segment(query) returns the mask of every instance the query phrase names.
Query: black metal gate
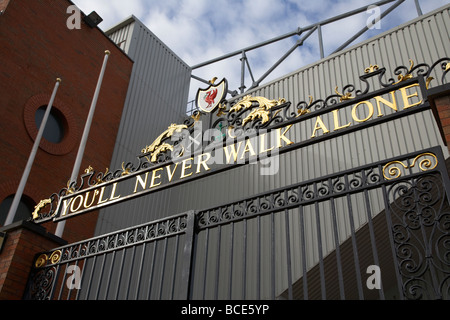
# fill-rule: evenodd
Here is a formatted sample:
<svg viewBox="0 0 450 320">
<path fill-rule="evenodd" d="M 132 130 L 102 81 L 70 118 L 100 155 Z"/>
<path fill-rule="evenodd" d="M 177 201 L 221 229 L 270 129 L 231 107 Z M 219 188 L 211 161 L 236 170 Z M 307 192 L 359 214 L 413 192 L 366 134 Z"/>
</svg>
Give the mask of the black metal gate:
<svg viewBox="0 0 450 320">
<path fill-rule="evenodd" d="M 450 211 L 448 199 L 450 187 L 445 161 L 440 147 L 433 148 L 293 185 L 201 211 L 192 211 L 65 246 L 38 254 L 30 276 L 24 299 L 334 299 L 450 299 Z"/>
</svg>

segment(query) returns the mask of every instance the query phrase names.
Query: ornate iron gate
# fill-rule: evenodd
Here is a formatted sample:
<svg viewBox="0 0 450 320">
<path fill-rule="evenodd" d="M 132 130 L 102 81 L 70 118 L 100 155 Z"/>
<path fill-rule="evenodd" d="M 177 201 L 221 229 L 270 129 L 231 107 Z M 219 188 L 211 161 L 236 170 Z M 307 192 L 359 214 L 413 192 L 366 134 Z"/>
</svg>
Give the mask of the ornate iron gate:
<svg viewBox="0 0 450 320">
<path fill-rule="evenodd" d="M 286 187 L 198 212 L 189 212 L 58 248 L 38 255 L 30 276 L 25 299 L 448 299 L 450 285 L 450 212 L 448 202 L 449 181 L 444 159 L 440 147 L 430 149 Z"/>
<path fill-rule="evenodd" d="M 450 295 L 450 242 L 449 179 L 441 147 L 435 147 L 276 189 L 211 208 L 191 211 L 62 247 L 38 255 L 30 276 L 24 299 L 448 299 Z M 248 96 L 233 104 L 219 103 L 217 114 L 206 115 L 209 129 L 218 128 L 200 149 L 188 155 L 188 147 L 182 144 L 190 139 L 202 114 L 196 113 L 182 124 L 173 124 L 152 143 L 143 149 L 138 164 L 123 163 L 121 169 L 96 174 L 91 167 L 87 169 L 79 184 L 75 181 L 42 203 L 33 215 L 36 222 L 59 221 L 80 214 L 244 165 L 353 132 L 429 110 L 428 89 L 433 80 L 443 85 L 450 70 L 450 58 L 441 58 L 431 65 L 410 63 L 410 67 L 401 66 L 394 69 L 398 79 L 384 79 L 386 69 L 371 64 L 360 78 L 364 89 L 358 90 L 351 84 L 324 99 L 301 101 L 295 106 L 283 99 L 274 100 Z M 300 127 L 310 134 L 288 136 Z M 208 159 L 218 160 L 211 169 Z M 47 212 L 39 212 L 44 205 L 50 207 Z M 118 192 L 119 183 L 125 188 Z M 193 168 L 194 156 L 197 166 Z"/>
</svg>

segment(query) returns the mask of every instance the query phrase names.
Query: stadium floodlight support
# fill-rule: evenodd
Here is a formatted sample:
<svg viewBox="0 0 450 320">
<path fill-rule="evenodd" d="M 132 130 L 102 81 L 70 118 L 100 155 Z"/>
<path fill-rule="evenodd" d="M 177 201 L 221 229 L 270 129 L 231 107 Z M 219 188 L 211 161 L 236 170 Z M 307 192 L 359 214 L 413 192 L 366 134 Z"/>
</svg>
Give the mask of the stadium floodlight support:
<svg viewBox="0 0 450 320">
<path fill-rule="evenodd" d="M 378 6 L 382 6 L 386 4 L 394 3 L 371 22 L 374 23 L 378 22 L 404 2 L 406 0 L 382 0 L 324 20 L 304 27 L 299 27 L 292 31 L 277 37 L 229 53 L 221 56 L 195 65 L 191 67 L 192 71 L 227 59 L 236 56 L 240 55 L 241 67 L 241 83 L 239 89 L 240 94 L 243 94 L 246 88 L 245 83 L 245 73 L 246 67 L 249 72 L 252 82 L 252 84 L 247 91 L 258 87 L 262 81 L 282 63 L 288 56 L 294 52 L 296 48 L 303 45 L 304 41 L 316 31 L 318 32 L 319 52 L 321 59 L 325 57 L 322 34 L 322 27 L 332 23 L 366 11 L 371 7 Z M 251 51 L 268 45 L 294 36 L 300 36 L 304 33 L 306 33 L 301 39 L 297 40 L 295 44 L 262 75 L 259 79 L 255 81 L 249 62 L 247 58 L 247 53 Z M 333 54 L 344 49 L 368 30 L 369 26 L 367 25 L 331 53 Z M 422 16 L 422 11 L 418 0 L 412 0 L 414 1 L 418 16 Z M 208 81 L 192 74 L 191 78 L 208 84 Z M 238 90 L 228 90 L 234 96 L 238 94 Z"/>
</svg>

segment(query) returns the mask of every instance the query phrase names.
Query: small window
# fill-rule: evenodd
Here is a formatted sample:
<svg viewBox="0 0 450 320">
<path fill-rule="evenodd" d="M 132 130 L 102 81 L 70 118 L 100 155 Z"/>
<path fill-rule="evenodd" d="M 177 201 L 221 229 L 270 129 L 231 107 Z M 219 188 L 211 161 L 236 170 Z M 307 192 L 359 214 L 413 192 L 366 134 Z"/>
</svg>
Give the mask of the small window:
<svg viewBox="0 0 450 320">
<path fill-rule="evenodd" d="M 65 132 L 65 124 L 64 126 L 65 121 L 64 117 L 61 112 L 54 108 L 52 108 L 49 115 L 43 134 L 43 138 L 50 142 L 55 143 L 59 143 L 63 140 Z M 47 106 L 40 106 L 36 111 L 35 116 L 35 120 L 38 131 L 43 118 L 46 111 Z"/>
<path fill-rule="evenodd" d="M 24 195 L 19 203 L 13 222 L 30 219 L 34 210 L 34 203 L 32 199 Z M 6 198 L 0 203 L 0 225 L 4 225 L 15 195 L 11 195 Z"/>
</svg>

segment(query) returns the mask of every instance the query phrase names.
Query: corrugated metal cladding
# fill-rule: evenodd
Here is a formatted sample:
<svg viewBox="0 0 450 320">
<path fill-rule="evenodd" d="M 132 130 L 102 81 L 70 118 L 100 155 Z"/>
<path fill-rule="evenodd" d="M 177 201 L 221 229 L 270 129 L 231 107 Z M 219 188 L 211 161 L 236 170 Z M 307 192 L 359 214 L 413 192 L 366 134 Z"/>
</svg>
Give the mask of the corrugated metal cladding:
<svg viewBox="0 0 450 320">
<path fill-rule="evenodd" d="M 122 203 L 102 211 L 97 226 L 97 234 L 102 234 L 190 210 L 197 210 L 215 206 L 279 187 L 352 168 L 380 160 L 438 145 L 444 145 L 431 112 L 421 113 L 339 137 L 294 151 L 279 156 L 279 173 L 272 176 L 260 176 L 260 165 L 252 164 L 231 170 Z M 274 99 L 282 97 L 295 104 L 302 100 L 308 101 L 310 95 L 317 99 L 333 94 L 336 86 L 340 89 L 351 82 L 358 88 L 360 76 L 369 65 L 376 64 L 387 69 L 386 77 L 396 77 L 392 72 L 399 65 L 409 66 L 409 58 L 416 63 L 432 63 L 439 58 L 450 56 L 449 32 L 450 28 L 449 6 L 445 6 L 371 39 L 312 64 L 246 94 Z M 113 162 L 119 169 L 122 161 L 132 161 L 142 146 L 154 140 L 158 134 L 148 135 L 148 128 L 159 123 L 160 133 L 179 118 L 169 110 L 155 114 L 139 101 L 146 95 L 141 92 L 143 86 L 138 80 L 148 81 L 147 76 L 157 79 L 168 70 L 161 67 L 152 75 L 144 70 L 136 70 L 132 80 L 131 89 L 127 102 L 128 107 L 123 119 Z M 138 61 L 139 54 L 148 55 L 147 47 L 151 37 L 142 35 L 143 27 L 139 25 L 133 32 L 137 36 L 129 51 L 137 53 L 131 57 Z M 167 86 L 181 87 L 186 78 L 174 77 L 171 81 L 163 81 L 148 94 L 154 96 L 164 96 L 171 91 Z M 151 53 L 148 62 L 167 58 L 168 51 L 161 46 L 158 59 Z M 304 137 L 312 129 L 304 127 L 295 134 Z M 167 101 L 168 105 L 178 105 L 175 95 Z M 332 250 L 332 238 L 326 240 Z M 365 223 L 365 218 L 360 216 L 360 224 Z M 448 158 L 448 150 L 444 147 L 444 155 Z M 127 32 L 123 29 L 116 32 Z"/>
<path fill-rule="evenodd" d="M 109 37 L 133 59 L 134 64 L 121 121 L 111 162 L 110 168 L 120 168 L 123 161 L 128 162 L 134 160 L 142 148 L 149 144 L 172 123 L 180 123 L 184 118 L 191 73 L 191 68 L 178 57 L 143 24 L 136 17 L 132 16 L 105 32 Z M 118 215 L 123 215 L 123 211 L 113 207 L 101 210 L 99 217 L 99 233 L 103 232 L 103 222 L 104 216 L 108 220 Z M 140 212 L 134 206 L 135 204 L 130 203 L 127 212 Z"/>
</svg>

